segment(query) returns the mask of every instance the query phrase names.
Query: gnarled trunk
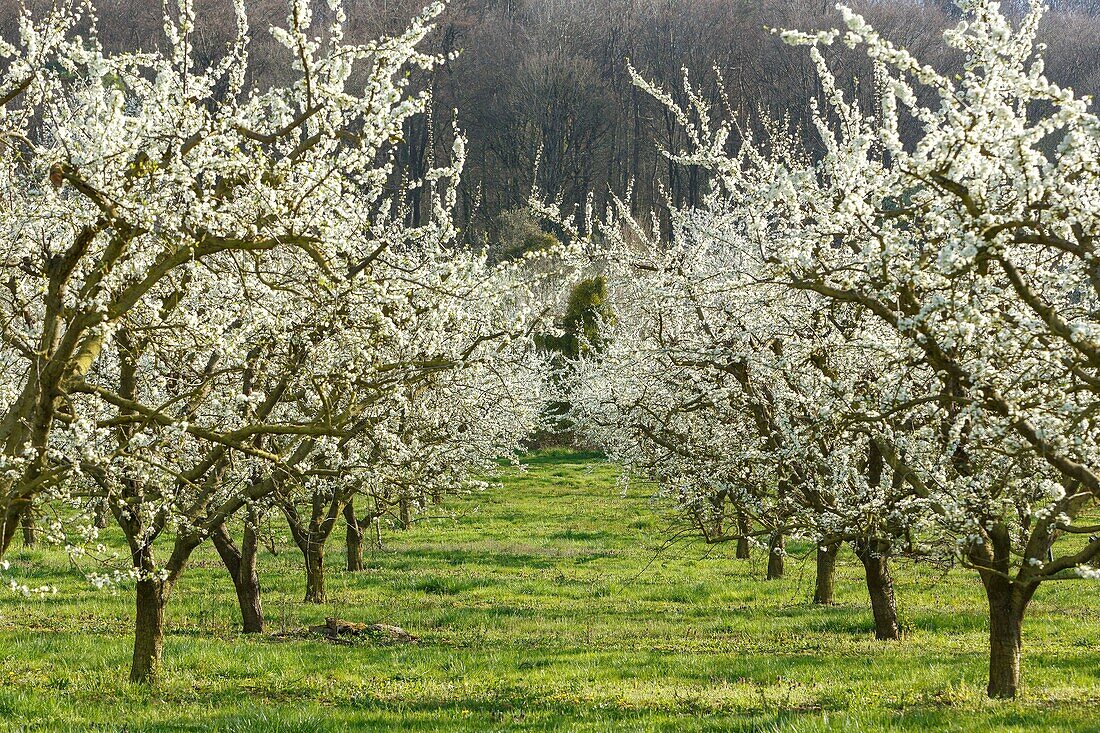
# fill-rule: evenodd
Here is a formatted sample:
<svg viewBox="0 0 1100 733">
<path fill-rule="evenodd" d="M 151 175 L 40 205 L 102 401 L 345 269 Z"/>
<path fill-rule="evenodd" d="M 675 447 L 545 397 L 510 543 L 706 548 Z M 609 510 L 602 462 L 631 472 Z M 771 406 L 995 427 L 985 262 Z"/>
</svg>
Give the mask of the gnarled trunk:
<svg viewBox="0 0 1100 733">
<path fill-rule="evenodd" d="M 767 580 L 774 580 L 782 578 L 784 573 L 785 540 L 782 530 L 776 530 L 769 539 L 769 553 L 767 571 Z"/>
<path fill-rule="evenodd" d="M 834 587 L 835 569 L 840 543 L 833 543 L 826 545 L 819 544 L 817 548 L 815 592 L 813 602 L 819 605 L 830 605 L 834 603 Z"/>
<path fill-rule="evenodd" d="M 356 515 L 353 501 L 349 501 L 344 510 L 344 516 L 347 528 L 346 537 L 347 571 L 352 572 L 358 572 L 364 570 L 363 551 L 364 530 Z"/>
<path fill-rule="evenodd" d="M 875 623 L 875 637 L 880 640 L 896 640 L 900 638 L 900 627 L 898 623 L 893 581 L 888 564 L 890 549 L 890 542 L 882 540 L 867 540 L 854 543 L 855 553 L 865 568 L 865 577 Z"/>
<path fill-rule="evenodd" d="M 240 549 L 235 545 L 224 524 L 212 533 L 213 542 L 233 582 L 242 616 L 242 632 L 247 634 L 254 633 L 262 633 L 264 622 L 261 591 L 258 574 L 257 559 L 259 542 L 254 522 L 257 518 L 251 514 L 246 521 Z"/>
</svg>

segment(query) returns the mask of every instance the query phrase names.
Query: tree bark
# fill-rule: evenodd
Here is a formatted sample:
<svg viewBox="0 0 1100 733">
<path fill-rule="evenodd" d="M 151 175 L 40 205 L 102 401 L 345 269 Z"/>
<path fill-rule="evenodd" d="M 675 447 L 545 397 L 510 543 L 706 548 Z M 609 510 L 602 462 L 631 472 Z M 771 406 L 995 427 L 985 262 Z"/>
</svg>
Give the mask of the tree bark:
<svg viewBox="0 0 1100 733">
<path fill-rule="evenodd" d="M 893 582 L 888 563 L 890 548 L 890 542 L 882 540 L 867 540 L 855 542 L 855 551 L 865 570 L 865 576 L 875 623 L 875 637 L 880 640 L 900 640 L 900 627 L 897 620 L 897 613 Z"/>
<path fill-rule="evenodd" d="M 162 570 L 158 571 L 154 560 L 152 547 L 147 544 L 140 544 L 141 534 L 133 531 L 135 526 L 123 515 L 121 507 L 111 507 L 124 531 L 130 544 L 134 567 L 140 572 L 135 591 L 136 606 L 134 648 L 130 678 L 131 682 L 149 684 L 157 681 L 160 671 L 165 631 L 164 617 L 165 609 L 176 580 L 185 567 L 191 554 L 202 541 L 198 534 L 177 537 L 171 555 Z"/>
<path fill-rule="evenodd" d="M 310 542 L 305 553 L 306 567 L 306 585 L 305 602 L 321 604 L 326 602 L 324 566 L 324 544 L 320 542 Z"/>
<path fill-rule="evenodd" d="M 27 548 L 34 548 L 37 544 L 37 522 L 32 510 L 28 509 L 23 514 L 20 520 L 23 540 L 23 546 Z"/>
<path fill-rule="evenodd" d="M 262 633 L 265 619 L 263 613 L 261 589 L 257 570 L 258 538 L 254 522 L 256 517 L 250 514 L 246 521 L 240 549 L 235 545 L 224 524 L 218 527 L 212 535 L 213 542 L 233 582 L 242 616 L 242 632 L 246 634 Z"/>
<path fill-rule="evenodd" d="M 149 684 L 155 681 L 160 671 L 164 641 L 164 611 L 167 599 L 167 588 L 164 582 L 155 578 L 146 578 L 136 582 L 136 600 L 135 633 L 130 681 L 134 683 Z"/>
<path fill-rule="evenodd" d="M 736 545 L 736 550 L 735 557 L 738 559 L 749 559 L 751 555 L 748 535 L 751 530 L 751 525 L 747 516 L 739 511 L 737 519 L 738 530 L 739 536 Z"/>
<path fill-rule="evenodd" d="M 995 699 L 1011 699 L 1016 697 L 1020 686 L 1022 647 L 1022 625 L 1026 610 L 1038 584 L 1028 585 L 1019 581 L 1013 581 L 991 570 L 980 570 L 988 601 L 990 618 L 990 643 L 989 676 L 987 691 L 989 697 Z"/>
<path fill-rule="evenodd" d="M 767 571 L 767 580 L 776 580 L 782 578 L 784 574 L 784 558 L 785 540 L 782 530 L 776 530 L 769 539 L 769 553 Z"/>
<path fill-rule="evenodd" d="M 349 501 L 344 509 L 344 516 L 347 528 L 346 536 L 347 572 L 358 572 L 364 570 L 363 551 L 364 530 L 356 515 L 353 501 Z"/>
<path fill-rule="evenodd" d="M 1022 641 L 1022 612 L 1018 612 L 1010 601 L 1006 603 L 990 596 L 990 650 L 989 677 L 987 693 L 990 698 L 1001 699 L 1010 699 L 1016 697 L 1019 688 Z"/>
<path fill-rule="evenodd" d="M 302 522 L 293 504 L 286 504 L 282 507 L 292 535 L 304 558 L 306 574 L 306 582 L 305 603 L 326 603 L 324 568 L 325 546 L 332 533 L 349 497 L 339 495 L 325 499 L 314 495 L 310 518 L 307 524 Z"/>
<path fill-rule="evenodd" d="M 98 529 L 102 530 L 108 528 L 108 508 L 105 500 L 98 500 L 95 505 L 94 512 L 94 526 Z"/>
<path fill-rule="evenodd" d="M 815 592 L 813 602 L 819 605 L 832 605 L 834 601 L 834 589 L 835 569 L 840 543 L 833 543 L 828 545 L 819 545 L 817 549 L 816 564 L 816 573 Z"/>
<path fill-rule="evenodd" d="M 0 524 L 0 558 L 4 557 L 15 537 L 18 532 L 19 525 L 22 515 L 22 511 L 19 507 L 20 500 L 9 500 L 8 505 L 4 512 L 3 520 Z"/>
<path fill-rule="evenodd" d="M 411 523 L 410 501 L 405 497 L 399 498 L 399 520 L 401 529 L 406 530 L 410 528 Z"/>
<path fill-rule="evenodd" d="M 384 547 L 383 544 L 381 526 L 381 516 L 376 514 L 371 521 L 370 525 L 373 530 L 373 545 L 376 550 L 382 551 Z"/>
</svg>

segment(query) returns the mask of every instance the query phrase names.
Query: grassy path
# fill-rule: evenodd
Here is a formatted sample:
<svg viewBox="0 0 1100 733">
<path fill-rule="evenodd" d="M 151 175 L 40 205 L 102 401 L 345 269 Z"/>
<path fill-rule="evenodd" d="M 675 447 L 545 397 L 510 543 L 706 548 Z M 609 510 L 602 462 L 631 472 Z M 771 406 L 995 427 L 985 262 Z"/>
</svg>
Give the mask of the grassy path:
<svg viewBox="0 0 1100 733">
<path fill-rule="evenodd" d="M 414 647 L 331 646 L 315 640 L 241 637 L 234 632 L 236 608 L 231 586 L 211 549 L 199 554 L 170 604 L 165 682 L 152 691 L 124 683 L 129 656 L 130 596 L 95 590 L 65 571 L 62 557 L 52 552 L 14 553 L 10 558 L 27 580 L 61 587 L 56 597 L 28 600 L 0 594 L 0 730 L 207 731 L 584 731 L 1100 731 L 1100 592 L 1095 584 L 1069 582 L 1041 588 L 1025 627 L 1025 696 L 1018 702 L 996 705 L 983 699 L 986 633 L 983 594 L 974 576 L 961 572 L 944 577 L 915 567 L 898 567 L 899 612 L 909 634 L 901 644 L 875 643 L 855 558 L 842 554 L 837 586 L 839 605 L 828 609 L 811 607 L 813 560 L 793 558 L 784 581 L 762 582 L 763 558 L 735 562 L 731 547 L 708 548 L 686 541 L 659 555 L 662 524 L 640 487 L 622 497 L 612 468 L 581 455 L 543 454 L 532 458 L 528 472 L 510 471 L 502 488 L 458 504 L 456 518 L 422 523 L 409 532 L 389 535 L 386 551 L 367 556 L 367 573 L 344 574 L 339 536 L 330 548 L 329 605 L 317 607 L 299 603 L 303 585 L 296 551 L 284 544 L 279 554 L 260 557 L 270 632 L 299 629 L 329 616 L 399 624 L 423 639 Z"/>
</svg>

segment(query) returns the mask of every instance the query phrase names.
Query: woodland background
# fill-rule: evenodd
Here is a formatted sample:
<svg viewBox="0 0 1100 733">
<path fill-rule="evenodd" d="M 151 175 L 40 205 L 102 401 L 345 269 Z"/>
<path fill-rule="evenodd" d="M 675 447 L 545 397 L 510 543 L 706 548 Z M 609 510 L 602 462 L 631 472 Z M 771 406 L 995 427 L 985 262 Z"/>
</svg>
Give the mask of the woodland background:
<svg viewBox="0 0 1100 733">
<path fill-rule="evenodd" d="M 770 28 L 820 29 L 836 26 L 833 0 L 452 0 L 424 49 L 458 55 L 439 72 L 415 81 L 433 94 L 432 116 L 416 116 L 407 123 L 393 186 L 422 177 L 434 156 L 445 156 L 453 137 L 453 112 L 471 150 L 457 215 L 469 244 L 513 248 L 517 230 L 530 229 L 513 214 L 524 207 L 534 187 L 567 206 L 583 207 L 590 193 L 598 210 L 611 195 L 629 195 L 635 212 L 661 211 L 666 204 L 696 206 L 707 189 L 700 171 L 670 162 L 660 151 L 682 149 L 681 132 L 667 110 L 631 83 L 628 62 L 682 103 L 684 68 L 719 110 L 733 112 L 744 131 L 754 131 L 760 118 L 785 117 L 793 129 L 805 129 L 810 117 L 810 99 L 822 99 L 816 74 L 807 55 L 790 52 Z M 1045 43 L 1048 77 L 1085 95 L 1100 92 L 1100 0 L 1052 0 L 1040 33 Z M 952 0 L 858 0 L 851 2 L 883 35 L 938 69 L 949 69 L 960 62 L 942 44 L 941 31 L 962 18 Z M 161 41 L 162 4 L 151 0 L 102 0 L 99 35 L 107 51 L 150 49 Z M 350 41 L 365 41 L 403 28 L 425 0 L 357 0 L 347 3 Z M 253 37 L 251 74 L 259 85 L 280 82 L 275 43 L 262 29 L 285 21 L 285 0 L 255 0 L 248 4 Z M 235 30 L 229 0 L 196 0 L 197 28 L 193 42 L 201 60 L 219 58 Z M 869 98 L 873 93 L 870 69 L 860 55 L 838 44 L 828 54 L 838 79 L 856 79 L 850 92 Z M 18 0 L 0 0 L 0 34 L 10 36 L 17 18 Z M 408 224 L 420 224 L 425 205 L 413 191 L 407 205 Z M 1023 12 L 1026 2 L 1010 0 L 1001 6 Z"/>
</svg>

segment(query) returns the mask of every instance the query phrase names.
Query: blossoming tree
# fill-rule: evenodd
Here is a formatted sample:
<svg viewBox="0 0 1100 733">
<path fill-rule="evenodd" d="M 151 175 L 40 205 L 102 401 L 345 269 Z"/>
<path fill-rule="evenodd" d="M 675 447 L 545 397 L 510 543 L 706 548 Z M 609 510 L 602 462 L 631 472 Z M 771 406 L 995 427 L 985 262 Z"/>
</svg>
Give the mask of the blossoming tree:
<svg viewBox="0 0 1100 733">
<path fill-rule="evenodd" d="M 964 58 L 964 72 L 956 78 L 940 73 L 878 35 L 859 15 L 842 8 L 845 29 L 814 34 L 784 32 L 785 41 L 810 46 L 829 104 L 815 120 L 825 154 L 813 164 L 787 155 L 769 155 L 763 145 L 748 140 L 734 156 L 728 153 L 730 125 L 716 122 L 703 102 L 674 112 L 688 129 L 692 147 L 681 160 L 710 169 L 723 193 L 721 209 L 740 223 L 739 231 L 771 266 L 771 280 L 851 307 L 889 333 L 880 374 L 903 389 L 880 391 L 871 411 L 844 409 L 875 433 L 880 454 L 913 494 L 908 507 L 923 516 L 922 526 L 943 552 L 979 573 L 988 597 L 990 616 L 990 697 L 1014 697 L 1019 687 L 1023 614 L 1041 582 L 1094 575 L 1100 547 L 1095 528 L 1081 522 L 1098 498 L 1100 462 L 1093 409 L 1097 387 L 1097 273 L 1093 248 L 1098 226 L 1100 123 L 1087 102 L 1046 78 L 1035 39 L 1044 8 L 1037 2 L 1016 26 L 994 1 L 960 2 L 967 18 L 944 37 Z M 819 48 L 839 41 L 864 50 L 875 68 L 876 107 L 865 110 L 846 98 Z"/>
<path fill-rule="evenodd" d="M 708 211 L 679 211 L 671 247 L 634 229 L 626 238 L 616 226 L 605 227 L 600 255 L 608 269 L 617 323 L 606 325 L 608 342 L 602 352 L 579 360 L 572 383 L 573 415 L 582 431 L 630 470 L 653 480 L 708 543 L 766 539 L 769 550 L 769 579 L 781 573 L 784 536 L 810 540 L 818 546 L 817 603 L 830 603 L 836 554 L 842 543 L 851 542 L 865 568 L 877 636 L 886 640 L 900 637 L 888 559 L 895 554 L 917 555 L 924 551 L 911 541 L 917 518 L 907 506 L 908 492 L 896 473 L 883 461 L 876 434 L 855 417 L 859 401 L 869 401 L 889 385 L 877 370 L 879 345 L 859 339 L 860 327 L 850 306 L 837 307 L 817 294 L 798 292 L 770 279 L 770 268 L 739 230 L 741 218 L 723 214 L 717 196 Z"/>
<path fill-rule="evenodd" d="M 305 561 L 307 602 L 324 602 L 324 547 L 342 521 L 359 533 L 369 520 L 397 509 L 405 522 L 410 506 L 480 486 L 496 468 L 496 460 L 513 455 L 537 426 L 545 398 L 545 372 L 530 337 L 535 315 L 521 297 L 530 284 L 523 270 L 513 266 L 488 268 L 481 254 L 450 253 L 444 262 L 424 262 L 405 255 L 373 265 L 377 279 L 389 268 L 389 292 L 401 295 L 387 301 L 385 311 L 343 334 L 367 330 L 376 344 L 369 352 L 370 361 L 359 368 L 356 409 L 331 416 L 336 398 L 309 406 L 330 425 L 341 426 L 339 433 L 318 442 L 302 476 L 281 478 L 275 502 L 287 519 L 292 536 Z M 347 349 L 332 350 L 332 370 L 346 368 Z M 355 499 L 363 499 L 369 508 L 366 519 L 355 514 Z M 365 302 L 348 309 L 358 317 L 367 311 Z M 355 570 L 355 548 L 349 560 Z"/>
<path fill-rule="evenodd" d="M 0 552 L 8 546 L 20 519 L 35 502 L 55 515 L 50 532 L 73 551 L 107 556 L 91 523 L 74 527 L 73 519 L 92 501 L 108 506 L 130 547 L 129 578 L 136 583 L 137 613 L 132 680 L 155 679 L 162 651 L 165 605 L 192 552 L 212 535 L 231 569 L 247 626 L 262 623 L 251 553 L 235 552 L 225 527 L 230 518 L 319 485 L 362 487 L 380 454 L 399 463 L 429 438 L 447 444 L 415 469 L 438 479 L 461 464 L 467 471 L 514 447 L 540 398 L 538 366 L 526 339 L 530 309 L 514 297 L 524 289 L 517 269 L 490 270 L 481 257 L 455 252 L 451 210 L 464 154 L 459 136 L 451 162 L 412 184 L 425 189 L 433 211 L 419 226 L 409 226 L 392 183 L 391 157 L 406 119 L 424 110 L 426 97 L 409 88 L 410 68 L 431 69 L 442 60 L 416 50 L 443 6 L 433 3 L 401 34 L 363 45 L 344 43 L 342 8 L 331 3 L 331 25 L 317 29 L 306 0 L 292 0 L 286 26 L 271 31 L 286 50 L 293 81 L 270 89 L 248 89 L 248 25 L 244 4 L 236 3 L 238 35 L 222 60 L 202 66 L 192 54 L 193 7 L 185 0 L 165 15 L 165 53 L 105 55 L 92 38 L 71 36 L 72 15 L 59 11 L 41 26 L 24 22 L 22 48 L 0 47 L 14 62 L 3 80 L 6 163 L 0 250 L 12 273 L 3 292 L 3 525 Z M 442 405 L 413 433 L 402 433 L 396 416 L 434 400 Z M 515 420 L 487 421 L 484 407 L 514 405 Z M 479 421 L 476 440 L 460 443 L 461 417 Z M 428 400 L 412 396 L 435 382 L 445 384 Z M 497 397 L 463 413 L 455 406 Z M 453 446 L 465 446 L 464 461 L 453 460 Z M 449 417 L 448 431 L 430 429 Z"/>
</svg>

